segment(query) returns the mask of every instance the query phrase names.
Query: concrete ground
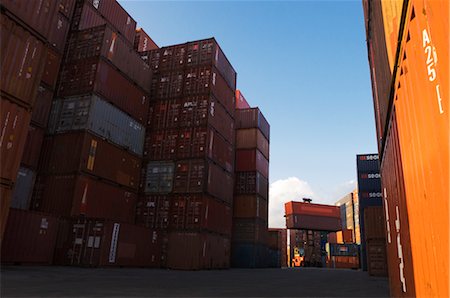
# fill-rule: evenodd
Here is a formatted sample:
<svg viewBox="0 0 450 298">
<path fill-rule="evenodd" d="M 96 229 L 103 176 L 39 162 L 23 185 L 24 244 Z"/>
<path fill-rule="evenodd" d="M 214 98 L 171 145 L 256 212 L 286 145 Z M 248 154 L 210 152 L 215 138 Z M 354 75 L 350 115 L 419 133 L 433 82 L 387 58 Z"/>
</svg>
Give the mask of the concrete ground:
<svg viewBox="0 0 450 298">
<path fill-rule="evenodd" d="M 119 297 L 164 297 L 185 296 L 198 297 L 202 296 L 241 297 L 328 297 L 332 296 L 351 297 L 387 297 L 389 294 L 387 278 L 369 277 L 366 272 L 344 269 L 303 268 L 295 269 L 240 269 L 205 271 L 178 271 L 147 269 L 94 269 L 67 267 L 42 267 L 6 266 L 1 269 L 1 297 L 25 296 L 42 297 Z"/>
</svg>

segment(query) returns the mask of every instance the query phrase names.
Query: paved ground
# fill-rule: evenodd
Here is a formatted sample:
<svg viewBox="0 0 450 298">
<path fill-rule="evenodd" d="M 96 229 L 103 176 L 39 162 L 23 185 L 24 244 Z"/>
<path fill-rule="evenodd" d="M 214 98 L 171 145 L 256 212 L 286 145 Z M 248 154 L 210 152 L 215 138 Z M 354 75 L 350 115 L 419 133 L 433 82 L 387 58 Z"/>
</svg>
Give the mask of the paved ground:
<svg viewBox="0 0 450 298">
<path fill-rule="evenodd" d="M 388 279 L 371 277 L 365 272 L 342 269 L 337 270 L 314 268 L 288 269 L 240 269 L 209 271 L 181 271 L 138 269 L 91 269 L 67 267 L 36 267 L 13 266 L 1 268 L 1 297 L 21 296 L 48 297 L 78 296 L 101 297 L 125 296 L 142 297 L 204 296 L 255 297 L 328 297 L 332 296 L 351 297 L 388 297 Z"/>
</svg>

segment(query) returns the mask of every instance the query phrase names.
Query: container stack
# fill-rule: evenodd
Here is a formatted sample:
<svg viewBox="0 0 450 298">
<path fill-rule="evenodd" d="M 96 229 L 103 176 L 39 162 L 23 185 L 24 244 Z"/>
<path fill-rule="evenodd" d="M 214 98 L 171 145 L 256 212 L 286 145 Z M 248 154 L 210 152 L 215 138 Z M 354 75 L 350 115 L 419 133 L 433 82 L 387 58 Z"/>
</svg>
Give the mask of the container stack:
<svg viewBox="0 0 450 298">
<path fill-rule="evenodd" d="M 174 269 L 204 269 L 229 267 L 230 245 L 233 193 L 234 155 L 234 116 L 236 73 L 216 41 L 212 38 L 162 48 L 140 53 L 154 71 L 151 96 L 154 101 L 151 107 L 153 113 L 145 136 L 144 165 L 142 171 L 141 190 L 136 215 L 138 224 L 168 232 L 166 241 L 162 246 L 163 266 Z"/>
<path fill-rule="evenodd" d="M 342 231 L 346 230 L 350 230 L 352 235 L 348 235 L 349 232 L 346 232 L 347 239 L 351 236 L 353 242 L 359 244 L 361 243 L 361 239 L 359 219 L 359 207 L 358 190 L 356 189 L 348 194 L 338 201 L 337 201 L 335 205 L 340 207 L 341 215 L 342 227 Z"/>
<path fill-rule="evenodd" d="M 449 69 L 449 1 L 417 0 L 399 1 L 363 0 L 366 27 L 368 55 L 372 80 L 373 98 L 381 167 L 383 202 L 386 223 L 387 250 L 391 295 L 398 297 L 429 297 L 433 296 L 450 297 L 449 276 L 449 188 Z"/>
<path fill-rule="evenodd" d="M 319 231 L 295 229 L 289 230 L 290 237 L 290 267 L 326 267 L 326 254 L 327 232 L 323 231 Z"/>
<path fill-rule="evenodd" d="M 268 194 L 269 184 L 268 180 L 269 168 L 269 151 L 270 127 L 266 119 L 258 108 L 249 108 L 247 102 L 239 90 L 236 94 L 237 101 L 236 118 L 236 166 L 233 211 L 232 261 L 232 267 L 264 267 L 268 265 L 266 261 L 268 250 L 267 246 L 268 228 Z"/>
<path fill-rule="evenodd" d="M 1 87 L 1 123 L 2 137 L 0 141 L 1 171 L 0 181 L 1 199 L 1 240 L 5 228 L 9 207 L 24 209 L 29 208 L 31 194 L 36 175 L 39 157 L 53 95 L 55 91 L 56 83 L 74 4 L 72 0 L 44 1 L 14 1 L 6 0 L 1 2 L 1 39 L 2 45 L 1 58 L 2 64 Z"/>
<path fill-rule="evenodd" d="M 288 267 L 287 260 L 287 229 L 276 229 L 272 228 L 268 230 L 268 252 L 267 263 L 268 267 L 278 268 L 283 267 Z"/>
<path fill-rule="evenodd" d="M 358 269 L 359 267 L 359 245 L 352 243 L 327 243 L 326 252 L 327 250 L 327 267 L 332 268 L 337 268 Z"/>
</svg>

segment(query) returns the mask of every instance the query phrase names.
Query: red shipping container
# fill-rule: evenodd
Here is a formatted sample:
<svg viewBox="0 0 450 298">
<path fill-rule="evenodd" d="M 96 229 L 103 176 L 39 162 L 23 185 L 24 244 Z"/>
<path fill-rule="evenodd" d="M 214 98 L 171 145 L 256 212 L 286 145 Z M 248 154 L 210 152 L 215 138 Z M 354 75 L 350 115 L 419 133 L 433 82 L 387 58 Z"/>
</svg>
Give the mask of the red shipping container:
<svg viewBox="0 0 450 298">
<path fill-rule="evenodd" d="M 331 256 L 330 260 L 329 261 L 329 267 L 331 268 L 352 269 L 358 269 L 359 267 L 359 257 L 357 256 Z"/>
<path fill-rule="evenodd" d="M 73 21 L 73 29 L 78 30 L 82 30 L 94 27 L 108 23 L 114 27 L 121 35 L 125 37 L 128 42 L 132 45 L 134 44 L 136 26 L 136 22 L 117 1 L 113 0 L 103 1 L 89 1 L 85 0 L 83 1 L 78 1 L 75 10 Z"/>
<path fill-rule="evenodd" d="M 268 204 L 267 200 L 266 200 L 261 197 L 257 195 L 239 195 L 234 197 L 233 206 L 233 218 L 258 218 L 267 221 L 268 219 Z"/>
<path fill-rule="evenodd" d="M 240 90 L 236 90 L 236 109 L 247 109 L 251 108 L 249 104 L 245 98 Z"/>
<path fill-rule="evenodd" d="M 141 161 L 138 157 L 106 141 L 87 132 L 81 132 L 67 133 L 53 136 L 45 139 L 45 146 L 43 147 L 42 166 L 41 174 L 72 174 L 81 171 L 88 174 L 103 178 L 118 184 L 137 190 L 139 185 L 139 180 Z"/>
<path fill-rule="evenodd" d="M 27 110 L 11 102 L 3 97 L 1 97 L 0 102 L 0 130 L 0 180 L 4 183 L 13 183 L 16 179 L 20 163 L 26 142 L 31 115 Z"/>
<path fill-rule="evenodd" d="M 38 176 L 35 186 L 35 192 L 32 201 L 32 205 L 34 209 L 60 216 L 73 216 L 84 215 L 88 217 L 95 217 L 116 220 L 123 222 L 134 222 L 137 194 L 128 190 L 88 176 L 80 175 L 55 175 L 53 176 Z"/>
<path fill-rule="evenodd" d="M 231 232 L 232 211 L 230 207 L 208 195 L 176 195 L 171 197 L 170 220 L 170 227 L 172 230 L 199 231 L 205 231 L 217 233 L 230 236 Z"/>
<path fill-rule="evenodd" d="M 44 71 L 42 77 L 42 81 L 47 84 L 50 88 L 50 89 L 54 90 L 56 83 L 56 81 L 58 77 L 61 60 L 61 55 L 51 49 L 47 47 L 47 55 L 46 62 L 44 67 Z"/>
<path fill-rule="evenodd" d="M 234 242 L 257 243 L 263 244 L 267 243 L 268 232 L 268 228 L 267 221 L 257 218 L 248 219 L 238 218 L 233 218 L 232 241 Z"/>
<path fill-rule="evenodd" d="M 263 154 L 266 159 L 269 159 L 269 142 L 258 128 L 251 128 L 249 129 L 236 129 L 236 149 L 243 149 L 256 148 Z"/>
<path fill-rule="evenodd" d="M 86 218 L 65 220 L 61 225 L 55 252 L 55 260 L 57 264 L 66 265 L 97 267 L 107 267 L 111 266 L 130 267 L 159 267 L 161 262 L 161 257 L 160 244 L 162 236 L 159 232 L 136 225 L 100 219 Z"/>
<path fill-rule="evenodd" d="M 379 239 L 385 239 L 386 237 L 385 222 L 386 224 L 383 207 L 381 206 L 372 206 L 364 208 L 364 235 L 366 240 Z"/>
<path fill-rule="evenodd" d="M 336 244 L 338 243 L 337 238 L 337 233 L 335 232 L 330 232 L 332 233 L 328 233 L 327 238 L 327 242 L 331 244 Z"/>
<path fill-rule="evenodd" d="M 171 269 L 191 270 L 208 269 L 225 269 L 230 267 L 230 243 L 229 238 L 209 233 L 187 232 L 169 232 L 169 238 L 167 258 L 167 267 Z"/>
<path fill-rule="evenodd" d="M 265 178 L 269 178 L 269 162 L 259 150 L 255 149 L 237 149 L 236 152 L 236 163 L 235 168 L 236 172 L 242 172 L 257 171 L 261 173 Z"/>
<path fill-rule="evenodd" d="M 42 128 L 46 128 L 47 126 L 49 116 L 52 104 L 53 92 L 41 84 L 38 89 L 35 103 L 32 110 L 31 118 L 31 122 L 37 126 Z"/>
<path fill-rule="evenodd" d="M 65 64 L 60 74 L 60 83 L 58 95 L 64 97 L 95 92 L 114 105 L 130 115 L 143 124 L 147 122 L 149 102 L 149 97 L 147 93 L 134 84 L 123 75 L 106 62 L 99 58 L 93 58 L 91 59 L 81 60 L 74 64 Z"/>
<path fill-rule="evenodd" d="M 76 61 L 88 59 L 100 56 L 109 61 L 130 79 L 143 89 L 149 92 L 151 84 L 151 71 L 149 65 L 145 63 L 129 44 L 119 35 L 106 25 L 97 27 L 77 32 L 72 34 L 69 40 L 66 55 L 67 59 L 67 63 L 76 63 Z"/>
<path fill-rule="evenodd" d="M 317 216 L 325 216 L 337 218 L 340 218 L 340 209 L 338 206 L 330 205 L 318 204 L 299 202 L 292 201 L 285 203 L 285 210 L 286 214 L 297 214 Z"/>
<path fill-rule="evenodd" d="M 9 209 L 10 205 L 12 199 L 13 191 L 11 187 L 0 184 L 0 233 L 1 231 L 0 237 L 0 241 L 2 241 L 5 229 L 10 208 Z"/>
<path fill-rule="evenodd" d="M 328 231 L 339 231 L 342 226 L 340 218 L 324 216 L 313 215 L 295 214 L 286 214 L 286 227 L 289 229 L 303 229 L 307 230 Z"/>
<path fill-rule="evenodd" d="M 143 52 L 160 48 L 157 45 L 151 38 L 142 28 L 138 28 L 137 30 L 136 28 L 136 34 L 134 44 L 134 49 L 138 52 Z"/>
<path fill-rule="evenodd" d="M 42 42 L 40 41 L 9 18 L 2 14 L 1 17 L 1 28 L 0 32 L 1 46 L 0 55 L 2 68 L 0 81 L 1 85 L 1 90 L 21 101 L 25 106 L 29 106 L 33 105 L 42 75 L 44 67 L 46 51 Z"/>
<path fill-rule="evenodd" d="M 49 44 L 53 46 L 60 54 L 64 53 L 66 42 L 68 37 L 68 33 L 70 28 L 70 23 L 66 16 L 60 13 L 55 13 L 52 24 L 49 29 L 48 38 Z"/>
<path fill-rule="evenodd" d="M 69 19 L 71 19 L 72 15 L 75 5 L 76 0 L 60 0 L 59 3 L 59 12 L 66 16 Z"/>
<path fill-rule="evenodd" d="M 139 198 L 136 209 L 136 223 L 152 229 L 164 230 L 168 228 L 169 224 L 170 196 L 166 195 L 146 195 Z"/>
<path fill-rule="evenodd" d="M 147 133 L 145 139 L 144 148 L 144 156 L 150 160 L 171 160 L 176 159 L 176 155 L 177 141 L 179 134 L 178 129 L 170 129 L 166 130 L 162 130 L 152 131 Z"/>
<path fill-rule="evenodd" d="M 252 172 L 239 172 L 235 173 L 235 194 L 258 194 L 262 197 L 267 200 L 268 199 L 269 183 L 268 179 L 261 175 L 259 172 L 254 171 Z"/>
<path fill-rule="evenodd" d="M 30 125 L 28 131 L 28 135 L 26 141 L 25 146 L 22 157 L 21 163 L 31 169 L 36 170 L 38 166 L 40 154 L 45 132 L 44 129 L 40 128 Z"/>
<path fill-rule="evenodd" d="M 9 214 L 1 249 L 1 260 L 2 264 L 31 264 L 50 265 L 53 261 L 53 255 L 56 243 L 58 227 L 58 218 L 51 215 L 34 211 L 15 209 L 11 208 Z"/>
<path fill-rule="evenodd" d="M 259 128 L 265 137 L 270 141 L 270 126 L 261 111 L 257 108 L 244 109 L 236 110 L 235 118 L 236 122 L 236 129 L 253 128 Z"/>
</svg>

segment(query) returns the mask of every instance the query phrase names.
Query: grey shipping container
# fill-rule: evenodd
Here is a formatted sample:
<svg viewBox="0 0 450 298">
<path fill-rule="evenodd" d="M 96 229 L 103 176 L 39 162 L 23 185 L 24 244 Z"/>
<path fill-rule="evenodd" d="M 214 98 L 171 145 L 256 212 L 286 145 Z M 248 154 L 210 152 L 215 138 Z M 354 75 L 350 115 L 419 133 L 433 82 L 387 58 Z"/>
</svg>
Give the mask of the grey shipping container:
<svg viewBox="0 0 450 298">
<path fill-rule="evenodd" d="M 145 134 L 145 128 L 137 121 L 112 105 L 95 95 L 84 95 L 86 96 L 72 97 L 54 101 L 53 104 L 48 128 L 50 134 L 65 132 L 75 130 L 88 130 L 120 146 L 124 147 L 140 156 L 143 154 L 143 149 Z"/>
<path fill-rule="evenodd" d="M 170 193 L 173 187 L 174 171 L 174 162 L 166 161 L 152 161 L 154 162 L 149 162 L 146 168 L 145 185 L 145 190 L 144 190 L 146 194 L 155 193 Z"/>
<path fill-rule="evenodd" d="M 13 208 L 28 210 L 30 205 L 30 201 L 36 177 L 36 173 L 30 169 L 24 167 L 20 167 L 15 185 L 12 199 L 10 207 Z"/>
</svg>

